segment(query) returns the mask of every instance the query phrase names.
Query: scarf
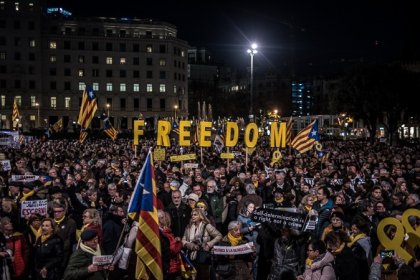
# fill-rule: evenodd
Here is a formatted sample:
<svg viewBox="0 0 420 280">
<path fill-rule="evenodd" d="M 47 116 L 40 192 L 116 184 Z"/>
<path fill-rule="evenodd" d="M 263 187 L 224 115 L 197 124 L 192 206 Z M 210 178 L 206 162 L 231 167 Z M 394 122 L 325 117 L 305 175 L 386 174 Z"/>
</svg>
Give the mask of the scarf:
<svg viewBox="0 0 420 280">
<path fill-rule="evenodd" d="M 51 233 L 46 235 L 41 235 L 41 243 L 43 243 L 53 234 Z"/>
<path fill-rule="evenodd" d="M 312 210 L 312 206 L 309 206 L 305 205 L 304 207 L 307 212 L 311 211 Z"/>
<path fill-rule="evenodd" d="M 351 240 L 348 244 L 349 249 L 350 248 L 360 239 L 366 237 L 366 234 L 362 233 L 360 233 L 355 236 L 351 235 L 353 236 L 350 236 L 350 240 Z"/>
<path fill-rule="evenodd" d="M 22 202 L 27 200 L 27 199 L 35 194 L 35 191 L 33 190 L 25 194 L 22 193 L 22 196 L 19 202 L 21 203 Z"/>
<path fill-rule="evenodd" d="M 236 246 L 242 241 L 242 237 L 241 235 L 238 237 L 234 237 L 229 231 L 227 237 L 227 238 L 229 242 L 232 246 Z"/>
<path fill-rule="evenodd" d="M 86 252 L 95 256 L 100 256 L 101 254 L 100 246 L 97 245 L 96 250 L 95 250 L 81 242 L 79 245 L 80 249 L 85 252 Z"/>
<path fill-rule="evenodd" d="M 275 202 L 278 203 L 282 203 L 284 201 L 284 197 L 280 197 L 282 198 L 275 198 Z"/>
<path fill-rule="evenodd" d="M 309 258 L 307 258 L 305 262 L 306 266 L 309 267 L 313 264 L 314 260 L 313 260 Z"/>
<path fill-rule="evenodd" d="M 41 237 L 41 227 L 37 230 L 31 225 L 30 224 L 30 228 L 35 237 L 35 240 L 39 238 L 40 235 Z"/>
<path fill-rule="evenodd" d="M 64 221 L 65 217 L 64 215 L 62 218 L 57 220 L 58 219 L 54 219 L 54 220 L 57 225 L 61 225 L 59 224 Z"/>
</svg>

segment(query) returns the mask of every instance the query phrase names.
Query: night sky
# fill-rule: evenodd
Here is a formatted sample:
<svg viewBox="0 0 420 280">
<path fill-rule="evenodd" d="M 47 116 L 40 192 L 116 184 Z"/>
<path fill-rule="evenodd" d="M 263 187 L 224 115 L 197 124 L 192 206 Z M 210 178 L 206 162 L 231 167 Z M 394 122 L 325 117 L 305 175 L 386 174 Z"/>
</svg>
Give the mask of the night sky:
<svg viewBox="0 0 420 280">
<path fill-rule="evenodd" d="M 150 18 L 168 22 L 178 26 L 178 38 L 185 39 L 192 46 L 208 48 L 211 52 L 213 59 L 242 69 L 249 64 L 249 57 L 246 52 L 251 42 L 258 42 L 260 54 L 254 59 L 257 67 L 273 67 L 280 69 L 291 62 L 293 57 L 297 70 L 302 69 L 322 67 L 343 62 L 354 61 L 370 62 L 377 61 L 413 60 L 419 58 L 420 21 L 417 16 L 414 1 L 410 4 L 404 4 L 405 1 L 372 1 L 368 0 L 344 1 L 297 1 L 247 1 L 158 1 L 154 0 L 144 1 L 125 0 L 113 1 L 99 1 L 95 0 L 81 1 L 48 1 L 52 6 L 59 2 L 61 6 L 69 9 L 76 16 L 100 16 Z"/>
</svg>

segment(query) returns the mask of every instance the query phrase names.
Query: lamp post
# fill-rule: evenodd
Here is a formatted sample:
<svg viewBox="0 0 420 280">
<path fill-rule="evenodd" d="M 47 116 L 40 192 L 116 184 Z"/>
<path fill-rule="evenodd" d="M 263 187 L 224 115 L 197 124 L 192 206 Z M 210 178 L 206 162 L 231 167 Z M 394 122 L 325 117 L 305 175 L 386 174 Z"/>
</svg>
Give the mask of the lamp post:
<svg viewBox="0 0 420 280">
<path fill-rule="evenodd" d="M 247 51 L 250 55 L 250 95 L 250 112 L 249 110 L 250 119 L 253 115 L 253 59 L 254 55 L 259 51 L 257 51 L 257 47 L 258 47 L 256 43 L 254 43 L 251 45 L 251 49 L 248 49 Z"/>
<path fill-rule="evenodd" d="M 35 105 L 37 108 L 37 127 L 40 127 L 40 105 L 37 101 L 35 104 Z"/>
<path fill-rule="evenodd" d="M 107 110 L 107 117 L 109 117 L 110 108 L 110 104 L 108 103 L 106 104 Z"/>
<path fill-rule="evenodd" d="M 177 113 L 178 105 L 174 105 L 174 110 L 175 122 L 177 119 Z"/>
</svg>

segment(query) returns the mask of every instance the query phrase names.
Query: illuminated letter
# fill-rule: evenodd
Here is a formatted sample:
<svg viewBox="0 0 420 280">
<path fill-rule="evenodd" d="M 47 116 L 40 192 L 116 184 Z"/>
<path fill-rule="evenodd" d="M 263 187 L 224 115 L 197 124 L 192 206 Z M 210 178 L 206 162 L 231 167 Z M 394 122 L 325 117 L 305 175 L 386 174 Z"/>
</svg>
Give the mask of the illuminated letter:
<svg viewBox="0 0 420 280">
<path fill-rule="evenodd" d="M 144 130 L 142 128 L 144 127 L 145 123 L 145 121 L 143 120 L 135 120 L 134 123 L 134 128 L 133 126 L 134 132 L 134 145 L 138 145 L 139 143 L 139 139 L 138 141 L 139 136 L 145 135 L 144 134 Z"/>
<path fill-rule="evenodd" d="M 165 121 L 161 120 L 159 121 L 158 122 L 157 143 L 158 146 L 162 146 L 169 147 L 170 145 L 169 135 L 171 126 L 169 121 Z"/>
<path fill-rule="evenodd" d="M 286 146 L 286 123 L 284 122 L 280 123 L 280 129 L 277 124 L 277 122 L 273 122 L 271 125 L 270 138 L 270 146 L 273 148 L 279 148 L 281 144 L 281 148 L 285 148 Z"/>
<path fill-rule="evenodd" d="M 200 137 L 199 146 L 202 147 L 211 147 L 211 132 L 212 122 L 205 121 L 201 121 L 200 124 Z"/>
<path fill-rule="evenodd" d="M 179 128 L 179 145 L 182 146 L 190 146 L 191 144 L 191 134 L 190 130 L 191 126 L 191 122 L 187 120 L 182 120 L 184 121 L 180 121 Z M 184 129 L 187 128 L 189 129 Z"/>
<path fill-rule="evenodd" d="M 226 147 L 233 147 L 237 145 L 239 135 L 239 131 L 238 124 L 235 122 L 227 122 L 226 125 L 226 133 L 225 142 Z"/>
<path fill-rule="evenodd" d="M 258 139 L 258 128 L 256 123 L 249 123 L 246 127 L 245 132 L 245 136 L 244 140 L 246 147 L 251 148 L 255 147 L 257 143 Z M 252 139 L 248 139 L 250 138 L 251 131 L 253 131 Z"/>
</svg>

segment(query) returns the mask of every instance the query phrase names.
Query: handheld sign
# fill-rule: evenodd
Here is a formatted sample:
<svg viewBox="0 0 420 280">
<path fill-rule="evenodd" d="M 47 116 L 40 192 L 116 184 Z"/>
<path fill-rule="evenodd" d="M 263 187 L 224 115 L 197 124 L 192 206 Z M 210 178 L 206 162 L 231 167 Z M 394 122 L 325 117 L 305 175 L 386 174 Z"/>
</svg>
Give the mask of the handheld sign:
<svg viewBox="0 0 420 280">
<path fill-rule="evenodd" d="M 21 204 L 21 217 L 27 217 L 33 214 L 38 214 L 42 216 L 47 216 L 47 200 L 35 200 L 31 201 L 23 201 Z"/>
<path fill-rule="evenodd" d="M 100 266 L 104 265 L 108 265 L 112 263 L 113 259 L 113 255 L 102 255 L 98 256 L 93 256 L 93 259 L 92 264 Z"/>
</svg>

